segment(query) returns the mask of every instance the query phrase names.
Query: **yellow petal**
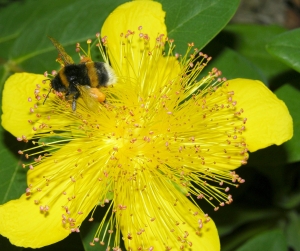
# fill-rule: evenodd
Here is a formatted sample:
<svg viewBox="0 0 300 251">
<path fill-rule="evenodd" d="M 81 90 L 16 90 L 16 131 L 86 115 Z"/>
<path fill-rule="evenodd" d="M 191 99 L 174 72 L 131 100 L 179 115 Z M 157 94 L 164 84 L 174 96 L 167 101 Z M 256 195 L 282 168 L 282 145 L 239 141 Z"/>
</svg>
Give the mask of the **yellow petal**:
<svg viewBox="0 0 300 251">
<path fill-rule="evenodd" d="M 55 103 L 55 95 L 50 93 L 44 105 L 45 98 L 49 91 L 49 81 L 42 83 L 46 76 L 29 73 L 17 73 L 13 75 L 6 81 L 3 92 L 2 111 L 3 111 L 2 118 L 2 126 L 13 135 L 17 137 L 25 136 L 27 139 L 31 139 L 40 129 L 41 124 L 48 125 L 50 118 L 52 123 L 59 125 L 61 130 L 64 126 L 68 126 L 72 124 L 67 118 L 63 120 L 60 118 L 51 118 L 53 103 Z M 56 128 L 43 128 L 43 132 L 52 130 Z M 40 98 L 38 101 L 36 97 Z M 36 108 L 39 106 L 38 111 Z"/>
<path fill-rule="evenodd" d="M 78 152 L 81 142 L 77 144 L 69 143 L 54 153 L 55 161 L 51 158 L 45 158 L 39 166 L 34 166 L 33 170 L 29 170 L 27 176 L 27 182 L 30 189 L 31 196 L 22 195 L 20 199 L 11 201 L 1 206 L 0 211 L 1 218 L 0 225 L 0 234 L 10 239 L 11 243 L 17 246 L 37 248 L 52 244 L 61 240 L 68 236 L 71 231 L 76 231 L 86 217 L 97 204 L 98 200 L 103 192 L 99 187 L 99 180 L 96 179 L 99 169 L 94 168 L 77 178 L 79 172 L 83 172 L 82 165 L 85 165 L 90 159 L 83 153 Z M 40 212 L 40 206 L 49 207 L 47 212 Z M 70 224 L 70 219 L 74 220 L 74 224 Z M 66 223 L 62 222 L 64 216 Z M 81 159 L 78 155 L 82 155 Z"/>
<path fill-rule="evenodd" d="M 36 248 L 42 247 L 59 241 L 63 239 L 69 235 L 70 231 L 62 227 L 61 219 L 62 209 L 61 207 L 56 207 L 49 209 L 51 210 L 49 214 L 40 213 L 39 206 L 34 204 L 34 198 L 28 198 L 24 193 L 19 199 L 10 201 L 5 204 L 0 206 L 0 213 L 1 217 L 0 226 L 0 234 L 8 238 L 12 244 L 18 246 Z"/>
<path fill-rule="evenodd" d="M 130 63 L 136 73 L 142 56 L 140 52 L 141 46 L 144 47 L 144 42 L 140 37 L 140 33 L 147 34 L 150 39 L 149 49 L 154 47 L 157 36 L 161 34 L 167 35 L 167 30 L 164 22 L 165 14 L 160 3 L 144 0 L 142 1 L 134 1 L 123 4 L 116 8 L 106 19 L 101 31 L 101 37 L 107 36 L 108 38 L 109 55 L 113 68 L 122 68 L 123 63 L 124 61 L 123 56 L 132 56 L 127 63 Z M 121 42 L 120 35 L 123 34 L 123 40 L 125 35 L 128 30 L 129 30 L 135 33 L 130 44 L 130 49 L 132 53 L 128 52 L 122 56 L 122 51 L 127 48 L 121 48 Z M 142 26 L 141 30 L 137 29 Z"/>
<path fill-rule="evenodd" d="M 8 131 L 12 134 L 17 137 L 24 135 L 30 139 L 35 132 L 32 128 L 33 128 L 34 124 L 28 122 L 28 120 L 32 119 L 32 115 L 30 112 L 30 108 L 34 108 L 35 101 L 34 90 L 37 89 L 36 84 L 40 85 L 45 78 L 43 75 L 32 74 L 28 73 L 17 73 L 13 75 L 6 81 L 3 92 L 2 111 L 3 111 L 2 118 L 2 126 Z M 30 103 L 28 100 L 29 96 L 32 100 Z M 46 91 L 42 91 L 42 93 L 46 93 Z"/>
<path fill-rule="evenodd" d="M 127 250 L 142 250 L 167 250 L 168 246 L 172 250 L 182 250 L 183 246 L 187 250 L 217 251 L 220 250 L 220 245 L 217 230 L 212 220 L 206 221 L 207 218 L 202 211 L 191 202 L 172 185 L 166 181 L 162 181 L 151 179 L 144 186 L 142 180 L 137 180 L 138 186 L 127 191 L 122 191 L 126 194 L 116 197 L 116 205 L 127 205 L 126 209 L 116 215 L 121 226 L 122 233 Z"/>
<path fill-rule="evenodd" d="M 279 145 L 293 137 L 293 122 L 285 103 L 277 98 L 262 82 L 256 80 L 242 79 L 229 80 L 229 87 L 227 88 L 234 90 L 234 98 L 237 102 L 237 110 L 244 109 L 243 117 L 247 118 L 246 127 L 246 131 L 243 133 L 249 150 L 253 152 L 259 149 L 267 147 L 274 144 Z"/>
<path fill-rule="evenodd" d="M 27 178 L 27 183 L 40 187 L 44 184 L 41 194 L 47 194 L 41 203 L 44 204 L 50 205 L 51 208 L 55 207 L 60 209 L 64 206 L 68 206 L 69 210 L 69 217 L 76 219 L 76 224 L 74 228 L 80 225 L 93 208 L 97 205 L 99 198 L 102 198 L 103 191 L 99 187 L 97 175 L 101 169 L 97 166 L 92 167 L 89 163 L 91 157 L 84 150 L 78 151 L 86 142 L 78 140 L 78 142 L 72 142 L 68 143 L 59 150 L 53 154 L 55 161 L 51 158 L 47 159 L 41 164 L 33 170 L 28 171 Z M 43 183 L 44 177 L 50 177 L 51 180 L 47 186 Z M 61 220 L 61 214 L 65 213 L 65 209 L 57 216 Z M 90 168 L 86 173 L 84 167 L 88 166 Z M 72 200 L 68 200 L 73 196 L 75 196 Z M 78 177 L 78 173 L 82 174 Z"/>
</svg>

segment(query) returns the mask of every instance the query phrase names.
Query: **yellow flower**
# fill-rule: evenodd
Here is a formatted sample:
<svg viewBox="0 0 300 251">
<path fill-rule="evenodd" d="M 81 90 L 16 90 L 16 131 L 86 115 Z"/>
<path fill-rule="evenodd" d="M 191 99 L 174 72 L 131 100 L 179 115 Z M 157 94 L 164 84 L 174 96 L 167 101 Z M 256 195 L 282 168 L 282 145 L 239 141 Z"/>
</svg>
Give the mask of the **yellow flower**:
<svg viewBox="0 0 300 251">
<path fill-rule="evenodd" d="M 120 250 L 120 232 L 127 250 L 220 250 L 219 238 L 213 221 L 200 209 L 195 200 L 205 199 L 217 210 L 219 206 L 231 203 L 232 199 L 228 191 L 230 186 L 235 186 L 245 181 L 232 170 L 247 162 L 248 157 L 247 150 L 255 151 L 273 144 L 280 144 L 292 137 L 292 120 L 285 105 L 259 81 L 243 79 L 227 81 L 219 78 L 220 72 L 214 68 L 207 77 L 197 78 L 210 58 L 190 47 L 184 56 L 172 55 L 173 41 L 168 39 L 161 4 L 150 1 L 135 1 L 121 5 L 107 18 L 101 33 L 112 66 L 119 80 L 112 87 L 104 90 L 108 102 L 104 105 L 93 102 L 89 105 L 78 98 L 77 110 L 73 112 L 69 102 L 52 93 L 44 106 L 42 97 L 47 93 L 47 85 L 42 84 L 45 76 L 26 73 L 16 74 L 7 80 L 4 91 L 2 125 L 20 140 L 33 139 L 34 146 L 27 151 L 20 152 L 32 161 L 23 167 L 29 168 L 27 179 L 28 187 L 22 197 L 0 206 L 0 233 L 17 246 L 39 248 L 59 241 L 73 232 L 78 232 L 83 220 L 92 212 L 89 220 L 93 221 L 93 213 L 97 206 L 105 206 L 108 212 L 103 219 L 90 245 L 102 245 Z M 104 243 L 104 236 L 116 233 L 115 237 Z M 163 57 L 163 49 L 168 50 Z"/>
</svg>

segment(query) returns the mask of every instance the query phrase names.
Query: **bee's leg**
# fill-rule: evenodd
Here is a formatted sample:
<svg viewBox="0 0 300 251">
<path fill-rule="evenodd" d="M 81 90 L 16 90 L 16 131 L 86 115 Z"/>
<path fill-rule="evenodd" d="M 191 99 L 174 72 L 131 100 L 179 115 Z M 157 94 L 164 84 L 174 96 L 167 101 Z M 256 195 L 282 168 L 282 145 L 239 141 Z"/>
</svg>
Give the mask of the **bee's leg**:
<svg viewBox="0 0 300 251">
<path fill-rule="evenodd" d="M 73 97 L 72 108 L 73 111 L 77 110 L 76 109 L 76 101 L 80 95 L 80 93 L 78 92 L 76 92 Z"/>
<path fill-rule="evenodd" d="M 65 98 L 67 101 L 68 99 L 70 94 L 69 90 L 67 93 L 66 91 Z"/>
<path fill-rule="evenodd" d="M 74 95 L 72 105 L 72 110 L 75 111 L 76 109 L 76 99 Z"/>
</svg>

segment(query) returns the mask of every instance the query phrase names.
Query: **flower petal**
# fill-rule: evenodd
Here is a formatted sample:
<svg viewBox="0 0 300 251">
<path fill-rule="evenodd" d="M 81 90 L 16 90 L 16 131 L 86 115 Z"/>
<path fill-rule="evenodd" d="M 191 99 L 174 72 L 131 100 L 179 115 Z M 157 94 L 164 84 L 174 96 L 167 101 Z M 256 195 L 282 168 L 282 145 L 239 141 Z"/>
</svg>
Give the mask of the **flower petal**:
<svg viewBox="0 0 300 251">
<path fill-rule="evenodd" d="M 30 196 L 22 195 L 20 199 L 11 201 L 1 206 L 0 207 L 1 222 L 0 223 L 0 234 L 10 239 L 11 243 L 18 246 L 37 248 L 52 244 L 61 240 L 68 236 L 71 231 L 77 231 L 80 225 L 90 212 L 97 204 L 100 195 L 102 191 L 97 185 L 98 179 L 95 178 L 98 172 L 98 168 L 94 168 L 90 172 L 86 172 L 82 175 L 83 169 L 82 165 L 90 160 L 88 155 L 81 154 L 78 149 L 82 143 L 69 143 L 54 153 L 55 161 L 51 158 L 44 158 L 40 164 L 27 172 L 27 182 L 30 189 Z M 45 213 L 40 210 L 41 206 L 50 208 Z M 78 155 L 82 155 L 82 159 L 78 160 Z M 81 170 L 81 177 L 78 176 Z"/>
<path fill-rule="evenodd" d="M 34 135 L 40 131 L 40 127 L 43 126 L 43 130 L 44 132 L 53 130 L 54 128 L 44 126 L 48 124 L 51 117 L 51 122 L 51 123 L 55 123 L 61 128 L 72 124 L 68 117 L 62 120 L 61 117 L 57 118 L 52 118 L 51 115 L 54 108 L 53 103 L 55 103 L 55 95 L 49 95 L 46 103 L 44 98 L 49 92 L 49 82 L 44 85 L 45 76 L 31 73 L 16 73 L 7 80 L 4 87 L 3 94 L 2 111 L 3 109 L 2 120 L 2 126 L 13 135 L 20 138 L 25 136 L 27 139 L 31 139 Z M 38 105 L 40 109 L 37 109 Z"/>
<path fill-rule="evenodd" d="M 19 199 L 10 201 L 5 204 L 0 206 L 0 213 L 1 217 L 0 226 L 0 234 L 8 238 L 12 244 L 18 246 L 36 248 L 42 247 L 59 241 L 63 239 L 69 235 L 70 231 L 62 227 L 61 218 L 62 207 L 56 207 L 52 208 L 48 215 L 40 212 L 39 207 L 33 203 L 34 198 L 30 197 L 30 200 L 24 193 Z"/>
<path fill-rule="evenodd" d="M 97 178 L 98 168 L 94 168 L 89 172 L 83 172 L 83 165 L 90 160 L 89 156 L 84 153 L 80 153 L 78 150 L 82 142 L 77 143 L 69 143 L 54 153 L 55 161 L 51 158 L 43 158 L 39 165 L 28 171 L 27 176 L 27 182 L 30 189 L 30 196 L 22 195 L 20 199 L 11 201 L 1 206 L 0 211 L 1 218 L 0 225 L 0 234 L 10 239 L 11 243 L 18 246 L 37 248 L 52 244 L 61 240 L 68 236 L 71 231 L 77 231 L 80 225 L 90 212 L 97 204 L 99 196 L 102 192 L 96 182 L 100 183 Z M 49 210 L 45 212 L 40 211 L 40 206 L 44 207 L 48 206 Z M 78 178 L 78 173 L 82 174 Z M 82 155 L 81 159 L 78 155 Z"/>
<path fill-rule="evenodd" d="M 24 135 L 29 139 L 35 133 L 33 129 L 33 124 L 28 123 L 28 119 L 32 119 L 30 111 L 30 108 L 33 108 L 35 102 L 34 91 L 37 88 L 35 87 L 38 83 L 40 85 L 45 78 L 43 75 L 32 74 L 28 73 L 16 73 L 9 78 L 6 82 L 4 87 L 3 94 L 2 108 L 3 112 L 2 117 L 2 126 L 8 131 L 15 136 L 19 136 Z M 32 100 L 30 103 L 27 99 L 31 96 Z"/>
<path fill-rule="evenodd" d="M 162 181 L 151 179 L 144 186 L 142 181 L 135 181 L 140 184 L 135 188 L 129 191 L 128 196 L 122 196 L 123 201 L 116 197 L 116 205 L 127 205 L 126 209 L 116 215 L 120 223 L 122 232 L 127 250 L 147 250 L 161 250 L 165 250 L 169 247 L 175 250 L 180 250 L 184 247 L 190 250 L 216 251 L 220 249 L 219 237 L 214 222 L 210 219 L 201 211 L 170 183 L 166 181 Z"/>
<path fill-rule="evenodd" d="M 277 98 L 262 82 L 256 80 L 242 79 L 229 80 L 229 88 L 234 91 L 234 97 L 237 102 L 237 110 L 244 109 L 243 117 L 247 118 L 246 126 L 246 130 L 243 134 L 247 144 L 248 149 L 253 152 L 259 149 L 267 147 L 274 144 L 279 145 L 293 137 L 293 122 L 285 103 Z"/>
<path fill-rule="evenodd" d="M 130 43 L 134 55 L 132 60 L 130 60 L 133 68 L 137 71 L 140 61 L 141 54 L 140 51 L 141 45 L 144 45 L 144 41 L 140 39 L 140 33 L 146 33 L 150 39 L 149 49 L 154 47 L 157 36 L 161 34 L 167 35 L 167 30 L 164 22 L 165 14 L 160 3 L 155 2 L 153 1 L 144 0 L 140 1 L 136 1 L 128 2 L 119 6 L 106 19 L 101 31 L 101 37 L 108 36 L 109 46 L 109 55 L 113 68 L 121 68 L 122 62 L 122 51 L 120 39 L 120 35 L 129 30 L 135 33 L 135 34 Z M 142 30 L 139 30 L 138 27 L 142 27 Z M 129 53 L 124 55 L 131 55 Z"/>
</svg>

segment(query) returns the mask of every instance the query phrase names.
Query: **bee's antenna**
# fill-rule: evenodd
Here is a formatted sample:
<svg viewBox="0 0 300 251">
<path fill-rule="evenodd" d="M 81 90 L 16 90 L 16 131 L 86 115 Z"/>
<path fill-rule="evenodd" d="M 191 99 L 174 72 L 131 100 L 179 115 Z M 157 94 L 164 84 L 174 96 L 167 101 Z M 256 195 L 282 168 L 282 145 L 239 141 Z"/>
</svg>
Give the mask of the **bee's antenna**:
<svg viewBox="0 0 300 251">
<path fill-rule="evenodd" d="M 44 100 L 43 104 L 43 106 L 48 97 L 53 88 L 51 87 Z"/>
</svg>

